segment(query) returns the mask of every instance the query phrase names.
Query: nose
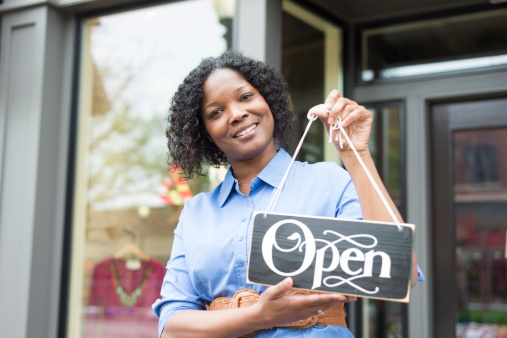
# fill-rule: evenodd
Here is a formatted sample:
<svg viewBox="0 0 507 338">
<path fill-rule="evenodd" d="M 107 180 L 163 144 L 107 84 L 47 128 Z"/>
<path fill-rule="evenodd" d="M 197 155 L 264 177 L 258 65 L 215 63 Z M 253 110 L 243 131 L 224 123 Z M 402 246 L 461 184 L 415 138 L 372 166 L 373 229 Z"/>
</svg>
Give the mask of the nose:
<svg viewBox="0 0 507 338">
<path fill-rule="evenodd" d="M 230 108 L 229 124 L 235 124 L 248 117 L 249 113 L 245 110 L 238 106 L 234 106 Z"/>
</svg>

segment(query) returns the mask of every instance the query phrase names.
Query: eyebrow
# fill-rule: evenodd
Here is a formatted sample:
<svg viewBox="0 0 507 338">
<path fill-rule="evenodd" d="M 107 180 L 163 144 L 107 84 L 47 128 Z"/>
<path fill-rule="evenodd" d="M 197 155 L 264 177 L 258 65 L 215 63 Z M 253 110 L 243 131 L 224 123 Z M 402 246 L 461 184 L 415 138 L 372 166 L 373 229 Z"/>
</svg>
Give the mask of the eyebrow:
<svg viewBox="0 0 507 338">
<path fill-rule="evenodd" d="M 203 110 L 205 110 L 210 107 L 217 104 L 219 102 L 215 101 L 211 103 L 206 106 L 205 106 Z"/>
<path fill-rule="evenodd" d="M 210 107 L 217 104 L 219 102 L 215 101 L 205 106 L 203 110 L 205 110 Z M 238 92 L 239 91 L 243 88 L 249 86 L 248 84 L 241 86 L 234 90 L 234 92 Z"/>
</svg>

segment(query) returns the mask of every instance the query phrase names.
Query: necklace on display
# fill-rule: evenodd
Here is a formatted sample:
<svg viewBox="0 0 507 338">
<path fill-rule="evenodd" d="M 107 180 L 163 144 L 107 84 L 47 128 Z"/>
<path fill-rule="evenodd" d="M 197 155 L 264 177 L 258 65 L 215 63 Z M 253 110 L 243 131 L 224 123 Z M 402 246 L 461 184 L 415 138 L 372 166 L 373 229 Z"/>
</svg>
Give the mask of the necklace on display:
<svg viewBox="0 0 507 338">
<path fill-rule="evenodd" d="M 238 185 L 242 186 L 246 186 L 250 187 L 252 185 L 250 184 L 245 184 L 239 183 L 239 182 L 238 180 Z"/>
<path fill-rule="evenodd" d="M 137 303 L 138 299 L 142 294 L 143 286 L 150 275 L 152 271 L 152 266 L 147 266 L 138 284 L 134 290 L 130 292 L 126 291 L 121 283 L 121 279 L 117 268 L 114 261 L 110 263 L 110 267 L 115 285 L 116 285 L 116 293 L 118 296 L 121 303 L 126 307 L 133 307 Z"/>
</svg>

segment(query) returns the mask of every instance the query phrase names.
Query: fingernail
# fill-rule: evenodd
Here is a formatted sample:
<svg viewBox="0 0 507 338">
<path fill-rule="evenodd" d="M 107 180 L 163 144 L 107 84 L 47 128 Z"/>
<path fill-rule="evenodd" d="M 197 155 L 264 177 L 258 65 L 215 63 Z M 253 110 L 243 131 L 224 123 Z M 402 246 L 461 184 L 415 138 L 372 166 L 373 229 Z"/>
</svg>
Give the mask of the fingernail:
<svg viewBox="0 0 507 338">
<path fill-rule="evenodd" d="M 333 117 L 329 117 L 328 122 L 329 125 L 334 125 L 335 122 Z"/>
<path fill-rule="evenodd" d="M 284 281 L 284 286 L 285 286 L 289 287 L 290 285 L 290 276 L 288 279 L 287 277 Z"/>
</svg>

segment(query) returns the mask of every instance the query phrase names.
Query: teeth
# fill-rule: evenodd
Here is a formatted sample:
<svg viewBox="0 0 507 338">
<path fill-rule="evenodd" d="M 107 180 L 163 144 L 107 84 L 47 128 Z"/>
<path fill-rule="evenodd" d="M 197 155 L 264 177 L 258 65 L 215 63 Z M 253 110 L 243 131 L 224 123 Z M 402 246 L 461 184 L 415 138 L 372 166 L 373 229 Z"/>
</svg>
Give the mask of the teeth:
<svg viewBox="0 0 507 338">
<path fill-rule="evenodd" d="M 235 137 L 239 137 L 246 134 L 256 128 L 256 124 L 255 124 L 250 127 L 235 135 Z"/>
</svg>

